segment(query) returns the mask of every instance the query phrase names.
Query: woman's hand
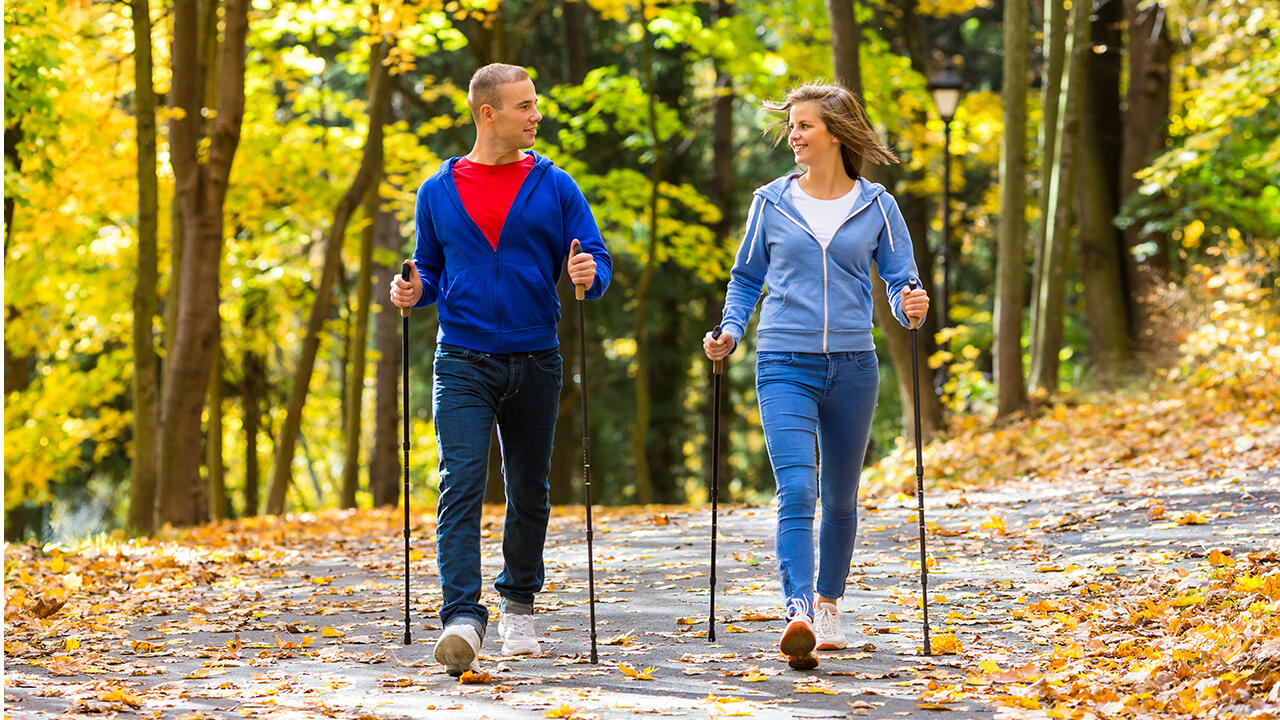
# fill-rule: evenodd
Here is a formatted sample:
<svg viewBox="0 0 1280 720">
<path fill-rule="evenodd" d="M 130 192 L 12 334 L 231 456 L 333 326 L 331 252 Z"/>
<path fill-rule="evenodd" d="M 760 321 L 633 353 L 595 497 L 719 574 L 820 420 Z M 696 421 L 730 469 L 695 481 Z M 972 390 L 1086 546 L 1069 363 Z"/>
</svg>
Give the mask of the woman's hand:
<svg viewBox="0 0 1280 720">
<path fill-rule="evenodd" d="M 730 354 L 736 346 L 736 341 L 728 332 L 722 332 L 719 338 L 713 338 L 710 331 L 704 336 L 703 345 L 705 354 L 710 360 L 715 361 L 721 360 Z"/>
<path fill-rule="evenodd" d="M 918 327 L 921 320 L 926 316 L 930 303 L 927 292 L 921 287 L 914 290 L 904 288 L 901 292 L 900 301 L 903 312 L 911 323 L 911 327 Z"/>
</svg>

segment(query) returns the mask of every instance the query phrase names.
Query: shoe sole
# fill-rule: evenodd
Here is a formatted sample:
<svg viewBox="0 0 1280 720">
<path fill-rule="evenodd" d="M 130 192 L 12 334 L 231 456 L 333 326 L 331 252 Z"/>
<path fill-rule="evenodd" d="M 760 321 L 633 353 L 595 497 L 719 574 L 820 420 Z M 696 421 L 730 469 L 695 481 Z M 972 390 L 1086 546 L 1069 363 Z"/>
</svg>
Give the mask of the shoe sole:
<svg viewBox="0 0 1280 720">
<path fill-rule="evenodd" d="M 847 641 L 839 643 L 829 642 L 824 642 L 816 646 L 816 650 L 831 650 L 844 649 L 848 647 Z"/>
<path fill-rule="evenodd" d="M 540 651 L 540 646 L 536 641 L 531 644 L 507 641 L 504 641 L 502 648 L 503 654 L 508 656 L 523 655 L 537 655 Z"/>
<path fill-rule="evenodd" d="M 797 622 L 788 625 L 780 642 L 781 653 L 791 657 L 806 656 L 815 649 L 816 638 L 811 628 L 807 627 L 802 622 Z"/>
<path fill-rule="evenodd" d="M 444 665 L 451 676 L 459 676 L 471 668 L 477 654 L 466 639 L 458 635 L 448 635 L 441 638 L 436 644 L 434 654 L 436 661 Z"/>
<path fill-rule="evenodd" d="M 809 654 L 810 655 L 792 656 L 788 657 L 788 664 L 792 669 L 801 670 L 809 670 L 816 669 L 819 664 L 819 660 L 815 655 Z"/>
</svg>

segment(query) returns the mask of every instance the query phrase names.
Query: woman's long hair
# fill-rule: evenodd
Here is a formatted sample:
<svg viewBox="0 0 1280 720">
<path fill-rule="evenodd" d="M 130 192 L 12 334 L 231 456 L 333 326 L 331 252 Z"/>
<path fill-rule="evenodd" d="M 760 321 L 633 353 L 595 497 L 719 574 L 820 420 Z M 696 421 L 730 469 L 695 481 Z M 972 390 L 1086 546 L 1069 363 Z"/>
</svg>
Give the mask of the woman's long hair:
<svg viewBox="0 0 1280 720">
<path fill-rule="evenodd" d="M 828 131 L 840 141 L 844 169 L 850 178 L 859 179 L 864 161 L 885 165 L 898 162 L 897 156 L 882 144 L 858 99 L 847 89 L 840 85 L 808 84 L 791 91 L 782 103 L 766 102 L 765 107 L 768 111 L 781 114 L 781 118 L 765 131 L 774 133 L 774 147 L 788 134 L 789 111 L 796 104 L 809 101 L 817 102 L 820 115 Z"/>
</svg>

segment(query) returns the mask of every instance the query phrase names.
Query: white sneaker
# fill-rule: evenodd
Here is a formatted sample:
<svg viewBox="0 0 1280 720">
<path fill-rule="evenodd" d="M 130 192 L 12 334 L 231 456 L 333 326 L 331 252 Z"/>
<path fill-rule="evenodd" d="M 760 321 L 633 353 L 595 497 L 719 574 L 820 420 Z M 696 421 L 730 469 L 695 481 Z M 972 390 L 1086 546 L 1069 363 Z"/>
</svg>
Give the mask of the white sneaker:
<svg viewBox="0 0 1280 720">
<path fill-rule="evenodd" d="M 532 614 L 523 614 L 503 613 L 499 623 L 499 635 L 503 641 L 503 646 L 502 650 L 504 655 L 521 655 L 538 654 L 540 650 L 540 645 L 534 630 Z"/>
<path fill-rule="evenodd" d="M 829 650 L 846 648 L 848 644 L 842 628 L 835 604 L 831 603 L 819 603 L 814 618 L 814 630 L 817 637 L 817 650 Z"/>
<path fill-rule="evenodd" d="M 434 659 L 445 666 L 448 673 L 456 677 L 473 668 L 481 643 L 481 638 L 473 625 L 465 622 L 451 624 L 445 628 L 435 646 Z"/>
</svg>

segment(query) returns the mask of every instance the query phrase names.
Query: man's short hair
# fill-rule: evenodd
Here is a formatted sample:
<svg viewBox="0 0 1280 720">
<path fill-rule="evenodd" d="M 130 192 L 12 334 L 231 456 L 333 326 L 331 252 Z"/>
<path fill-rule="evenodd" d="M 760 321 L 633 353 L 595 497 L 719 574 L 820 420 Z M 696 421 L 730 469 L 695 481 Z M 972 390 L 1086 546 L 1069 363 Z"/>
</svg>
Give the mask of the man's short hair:
<svg viewBox="0 0 1280 720">
<path fill-rule="evenodd" d="M 483 105 L 488 104 L 499 110 L 502 108 L 499 86 L 506 84 L 531 79 L 529 74 L 523 67 L 502 63 L 491 63 L 480 68 L 474 73 L 470 81 L 467 99 L 473 117 Z"/>
</svg>

